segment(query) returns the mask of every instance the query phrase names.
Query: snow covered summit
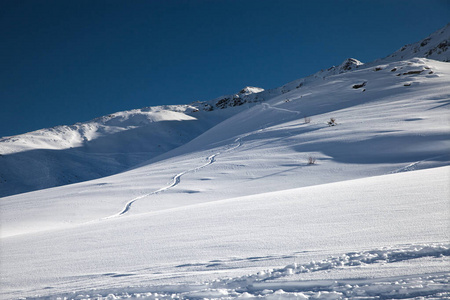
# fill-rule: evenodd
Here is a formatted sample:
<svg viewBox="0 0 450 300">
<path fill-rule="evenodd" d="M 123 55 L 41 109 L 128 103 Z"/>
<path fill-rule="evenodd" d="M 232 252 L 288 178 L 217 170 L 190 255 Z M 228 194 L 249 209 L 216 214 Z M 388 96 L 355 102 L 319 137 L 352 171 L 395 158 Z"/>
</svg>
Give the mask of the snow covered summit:
<svg viewBox="0 0 450 300">
<path fill-rule="evenodd" d="M 356 59 L 352 58 L 348 58 L 338 66 L 334 66 L 326 70 L 316 73 L 316 76 L 320 75 L 323 77 L 329 76 L 331 75 L 342 74 L 342 73 L 354 70 L 359 67 L 363 65 L 363 63 Z"/>
<path fill-rule="evenodd" d="M 259 93 L 263 91 L 264 91 L 264 89 L 256 87 L 252 87 L 248 86 L 246 87 L 239 92 L 239 94 L 246 95 L 254 94 L 255 93 Z"/>
</svg>

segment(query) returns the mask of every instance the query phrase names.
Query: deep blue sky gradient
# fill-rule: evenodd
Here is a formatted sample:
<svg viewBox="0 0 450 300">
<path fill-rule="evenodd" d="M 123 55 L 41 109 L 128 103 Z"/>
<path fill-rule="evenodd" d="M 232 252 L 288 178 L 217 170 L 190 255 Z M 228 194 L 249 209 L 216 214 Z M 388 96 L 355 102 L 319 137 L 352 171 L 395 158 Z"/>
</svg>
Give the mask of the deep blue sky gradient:
<svg viewBox="0 0 450 300">
<path fill-rule="evenodd" d="M 303 1 L 235 0 L 188 1 L 96 0 L 0 0 L 0 136 L 7 136 L 62 124 L 69 125 L 118 111 L 164 104 L 186 104 L 196 100 L 207 100 L 226 94 L 235 93 L 246 85 L 273 88 L 340 63 L 349 56 L 367 62 L 388 55 L 404 45 L 424 38 L 450 21 L 450 0 L 417 1 L 413 0 Z"/>
</svg>

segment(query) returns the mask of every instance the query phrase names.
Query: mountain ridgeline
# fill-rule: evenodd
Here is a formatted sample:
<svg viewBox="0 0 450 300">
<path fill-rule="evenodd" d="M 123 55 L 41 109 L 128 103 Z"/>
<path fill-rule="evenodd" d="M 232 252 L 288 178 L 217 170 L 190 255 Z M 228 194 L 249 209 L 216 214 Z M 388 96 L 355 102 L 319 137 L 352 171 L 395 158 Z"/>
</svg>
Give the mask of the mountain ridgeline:
<svg viewBox="0 0 450 300">
<path fill-rule="evenodd" d="M 183 105 L 171 105 L 145 108 L 115 113 L 86 122 L 67 126 L 58 126 L 0 139 L 0 197 L 90 180 L 116 174 L 140 165 L 164 159 L 171 151 L 192 141 L 203 134 L 208 134 L 215 126 L 244 111 L 281 96 L 287 104 L 295 98 L 298 104 L 298 118 L 302 118 L 336 109 L 348 91 L 377 93 L 389 88 L 393 89 L 397 83 L 392 80 L 392 86 L 377 87 L 376 83 L 390 77 L 402 80 L 402 87 L 421 86 L 411 76 L 426 76 L 431 80 L 439 80 L 439 68 L 433 68 L 428 60 L 450 62 L 450 24 L 417 43 L 405 46 L 387 57 L 365 64 L 351 57 L 341 64 L 286 84 L 278 88 L 266 90 L 256 87 L 246 87 L 235 94 L 222 96 L 208 101 L 199 101 Z M 325 92 L 328 103 L 310 103 L 307 96 L 318 91 Z M 336 90 L 327 90 L 332 82 L 352 80 L 347 87 Z M 449 96 L 444 93 L 440 96 L 443 102 Z"/>
</svg>

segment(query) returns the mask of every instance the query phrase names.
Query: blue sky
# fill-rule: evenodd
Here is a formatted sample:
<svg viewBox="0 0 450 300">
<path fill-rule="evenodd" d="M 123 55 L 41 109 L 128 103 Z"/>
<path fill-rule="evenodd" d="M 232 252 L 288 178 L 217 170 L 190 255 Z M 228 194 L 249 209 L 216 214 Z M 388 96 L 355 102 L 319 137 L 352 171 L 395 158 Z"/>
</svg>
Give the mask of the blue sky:
<svg viewBox="0 0 450 300">
<path fill-rule="evenodd" d="M 424 38 L 450 21 L 450 1 L 381 0 L 377 1 L 320 1 L 216 0 L 206 1 L 76 0 L 0 0 L 0 136 L 7 136 L 62 124 L 69 125 L 118 111 L 162 104 L 185 104 L 198 100 L 205 100 L 237 92 L 246 85 L 272 88 L 340 63 L 349 56 L 367 62 L 388 55 L 404 45 Z"/>
</svg>

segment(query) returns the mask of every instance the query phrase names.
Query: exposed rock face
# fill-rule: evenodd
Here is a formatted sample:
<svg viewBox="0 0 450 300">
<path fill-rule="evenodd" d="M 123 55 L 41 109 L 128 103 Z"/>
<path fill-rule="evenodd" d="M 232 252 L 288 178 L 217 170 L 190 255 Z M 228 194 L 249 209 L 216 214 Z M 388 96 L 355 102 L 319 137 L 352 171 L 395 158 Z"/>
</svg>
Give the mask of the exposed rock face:
<svg viewBox="0 0 450 300">
<path fill-rule="evenodd" d="M 246 103 L 252 103 L 264 101 L 263 97 L 259 97 L 258 94 L 264 92 L 264 89 L 256 87 L 247 86 L 241 90 L 236 94 L 232 95 L 223 96 L 207 102 L 203 102 L 203 106 L 198 108 L 203 110 L 210 111 L 214 110 L 214 108 L 223 109 L 230 107 L 240 106 Z"/>
<path fill-rule="evenodd" d="M 348 58 L 348 59 L 344 61 L 341 65 L 337 67 L 340 72 L 338 73 L 343 73 L 343 72 L 352 70 L 356 68 L 360 65 L 362 65 L 362 62 L 352 58 Z"/>
</svg>

